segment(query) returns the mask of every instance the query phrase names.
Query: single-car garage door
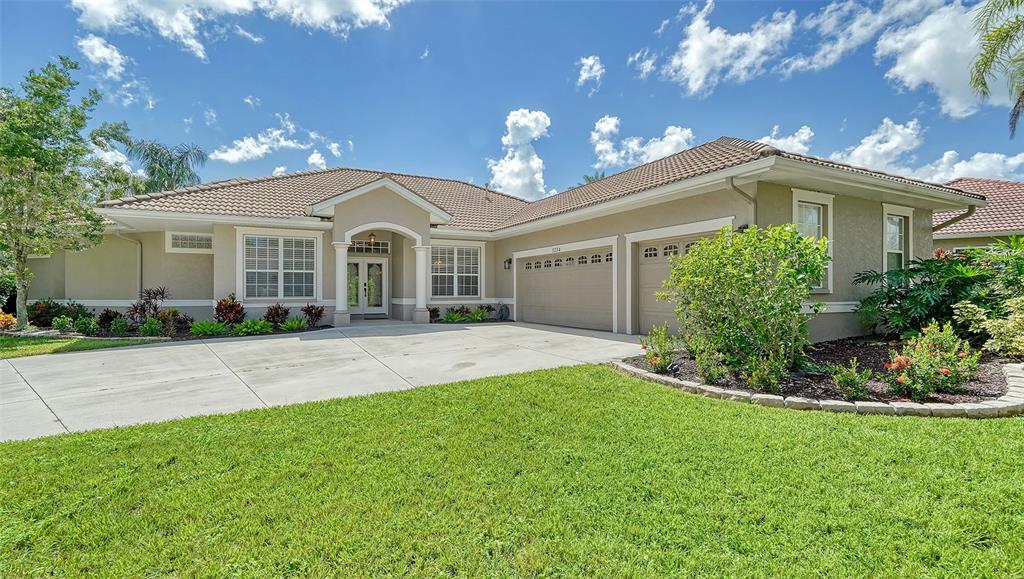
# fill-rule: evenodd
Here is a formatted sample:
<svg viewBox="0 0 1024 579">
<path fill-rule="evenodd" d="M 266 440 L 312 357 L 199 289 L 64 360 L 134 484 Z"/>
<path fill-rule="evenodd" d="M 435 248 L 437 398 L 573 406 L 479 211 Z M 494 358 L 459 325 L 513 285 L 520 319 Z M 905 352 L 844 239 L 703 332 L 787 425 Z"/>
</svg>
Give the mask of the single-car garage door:
<svg viewBox="0 0 1024 579">
<path fill-rule="evenodd" d="M 668 322 L 670 330 L 674 332 L 678 330 L 678 323 L 674 310 L 674 304 L 657 298 L 656 293 L 663 290 L 663 282 L 669 277 L 670 271 L 669 257 L 686 251 L 688 246 L 698 240 L 700 236 L 677 239 L 668 239 L 639 242 L 637 246 L 639 258 L 637 286 L 639 290 L 638 301 L 639 329 L 642 334 L 647 334 L 653 326 Z"/>
<path fill-rule="evenodd" d="M 518 259 L 516 266 L 517 295 L 516 300 L 517 316 L 520 321 L 611 331 L 613 326 L 612 320 L 613 268 L 611 247 L 550 254 Z"/>
</svg>

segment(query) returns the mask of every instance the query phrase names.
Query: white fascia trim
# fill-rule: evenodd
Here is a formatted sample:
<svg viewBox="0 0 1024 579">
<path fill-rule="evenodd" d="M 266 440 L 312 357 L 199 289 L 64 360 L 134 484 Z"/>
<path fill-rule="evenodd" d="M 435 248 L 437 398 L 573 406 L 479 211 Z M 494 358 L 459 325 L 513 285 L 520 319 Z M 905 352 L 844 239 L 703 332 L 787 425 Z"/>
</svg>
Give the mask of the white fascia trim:
<svg viewBox="0 0 1024 579">
<path fill-rule="evenodd" d="M 384 177 L 357 188 L 328 198 L 307 207 L 307 213 L 315 215 L 338 204 L 383 187 L 397 194 L 417 206 L 431 214 L 431 218 L 436 218 L 438 223 L 449 223 L 454 216 L 403 186 L 390 178 Z"/>
<path fill-rule="evenodd" d="M 828 275 L 827 288 L 811 290 L 819 294 L 833 294 L 834 282 L 834 277 L 833 249 L 835 241 L 834 236 L 834 195 L 820 192 L 792 188 L 792 223 L 797 223 L 799 213 L 798 207 L 801 202 L 826 206 L 826 232 L 825 237 L 828 241 L 828 254 L 830 261 L 827 270 Z"/>
<path fill-rule="evenodd" d="M 244 262 L 244 235 L 262 235 L 282 237 L 300 237 L 313 238 L 315 242 L 315 281 L 314 296 L 306 299 L 310 302 L 321 302 L 323 298 L 323 231 L 295 229 L 263 228 L 242 227 L 236 226 L 235 252 L 236 258 L 236 296 L 245 303 Z M 283 295 L 276 298 L 267 298 L 275 301 L 284 299 Z"/>
<path fill-rule="evenodd" d="M 860 302 L 804 302 L 801 307 L 801 312 L 805 314 L 809 314 L 813 313 L 813 307 L 816 303 L 822 306 L 821 314 L 854 313 Z"/>
<path fill-rule="evenodd" d="M 890 215 L 901 216 L 907 218 L 906 229 L 904 233 L 908 245 L 907 250 L 908 254 L 904 256 L 906 263 L 915 258 L 914 247 L 914 225 L 913 221 L 914 213 L 914 208 L 886 203 L 882 203 L 883 210 L 882 231 L 882 272 L 888 271 L 886 240 L 887 217 Z"/>
<path fill-rule="evenodd" d="M 212 233 L 197 232 L 165 231 L 165 253 L 199 254 L 213 254 L 214 252 L 212 245 L 213 237 Z M 179 235 L 200 235 L 209 236 L 211 239 L 211 249 L 172 248 L 172 236 L 176 234 Z"/>
<path fill-rule="evenodd" d="M 735 223 L 736 215 L 714 219 L 640 231 L 625 234 L 626 242 L 630 243 L 672 237 L 680 237 L 693 234 L 717 231 L 724 227 L 730 227 Z"/>
<path fill-rule="evenodd" d="M 983 232 L 969 233 L 947 233 L 941 232 L 933 235 L 933 239 L 949 239 L 953 238 L 957 239 L 961 238 L 966 239 L 981 239 L 999 237 L 1019 236 L 1024 235 L 1024 229 L 1016 230 L 996 230 Z"/>
<path fill-rule="evenodd" d="M 275 225 L 290 228 L 295 227 L 328 230 L 332 228 L 333 224 L 316 217 L 302 216 L 294 216 L 286 218 L 257 217 L 161 211 L 120 209 L 114 208 L 96 208 L 97 213 L 115 220 L 119 217 L 124 218 L 133 218 L 184 221 L 193 221 L 214 224 L 269 226 Z"/>
</svg>

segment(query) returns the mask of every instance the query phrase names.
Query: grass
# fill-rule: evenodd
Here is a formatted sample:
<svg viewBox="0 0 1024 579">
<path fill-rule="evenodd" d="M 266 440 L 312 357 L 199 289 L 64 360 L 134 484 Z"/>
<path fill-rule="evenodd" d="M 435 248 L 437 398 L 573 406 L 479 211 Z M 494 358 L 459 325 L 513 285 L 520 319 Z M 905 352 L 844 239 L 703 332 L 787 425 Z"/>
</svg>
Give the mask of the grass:
<svg viewBox="0 0 1024 579">
<path fill-rule="evenodd" d="M 102 339 L 62 338 L 11 336 L 0 336 L 0 359 L 5 359 L 53 353 L 82 351 L 98 349 L 129 346 L 152 343 L 152 339 Z"/>
<path fill-rule="evenodd" d="M 0 444 L 0 576 L 42 575 L 375 575 L 394 574 L 662 576 L 666 575 L 905 576 L 935 575 L 1020 576 L 1024 566 L 1024 420 L 927 419 L 798 412 L 702 398 L 622 376 L 604 367 L 587 365 L 371 396 Z"/>
</svg>

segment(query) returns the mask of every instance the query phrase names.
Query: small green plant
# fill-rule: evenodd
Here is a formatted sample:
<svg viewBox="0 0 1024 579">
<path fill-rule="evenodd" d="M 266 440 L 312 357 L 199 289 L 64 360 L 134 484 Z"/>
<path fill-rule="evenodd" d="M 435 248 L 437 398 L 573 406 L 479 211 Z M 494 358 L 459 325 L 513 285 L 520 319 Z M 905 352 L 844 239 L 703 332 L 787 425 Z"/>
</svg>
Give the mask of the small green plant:
<svg viewBox="0 0 1024 579">
<path fill-rule="evenodd" d="M 234 334 L 238 336 L 253 336 L 273 333 L 273 324 L 263 319 L 250 319 L 242 322 L 234 327 Z"/>
<path fill-rule="evenodd" d="M 909 338 L 900 351 L 890 351 L 890 362 L 884 366 L 888 372 L 886 380 L 892 393 L 901 396 L 907 396 L 914 400 L 923 400 L 936 391 L 950 393 L 958 392 L 961 385 L 972 379 L 977 370 L 980 352 L 972 353 L 969 344 L 956 336 L 950 323 L 943 326 L 934 323 L 923 328 L 919 335 Z"/>
<path fill-rule="evenodd" d="M 87 336 L 94 336 L 99 333 L 100 327 L 97 321 L 91 317 L 83 317 L 77 319 L 74 324 L 75 331 L 80 334 Z"/>
<path fill-rule="evenodd" d="M 290 309 L 282 304 L 278 303 L 267 306 L 263 319 L 276 326 L 283 324 L 289 318 Z"/>
<path fill-rule="evenodd" d="M 74 320 L 69 316 L 63 315 L 52 318 L 51 327 L 61 333 L 68 333 L 74 328 Z"/>
<path fill-rule="evenodd" d="M 128 335 L 130 328 L 128 320 L 122 316 L 115 318 L 111 321 L 109 331 L 112 336 L 119 337 L 124 337 Z"/>
<path fill-rule="evenodd" d="M 467 316 L 453 308 L 449 308 L 441 318 L 441 321 L 447 323 L 462 323 L 467 321 Z"/>
<path fill-rule="evenodd" d="M 482 322 L 486 320 L 490 312 L 486 308 L 482 307 L 479 307 L 469 312 L 469 313 L 466 317 L 469 322 Z"/>
<path fill-rule="evenodd" d="M 222 322 L 210 320 L 198 320 L 191 324 L 189 331 L 193 336 L 200 337 L 219 336 L 228 333 L 229 329 L 228 325 Z"/>
<path fill-rule="evenodd" d="M 846 400 L 851 401 L 865 398 L 868 393 L 867 384 L 873 374 L 871 369 L 858 370 L 858 360 L 854 357 L 850 361 L 848 366 L 833 364 L 829 369 L 835 384 Z"/>
<path fill-rule="evenodd" d="M 307 329 L 307 320 L 303 317 L 293 316 L 284 321 L 280 326 L 282 330 L 291 332 L 301 331 Z"/>
<path fill-rule="evenodd" d="M 139 327 L 139 334 L 142 336 L 151 337 L 160 336 L 164 330 L 164 326 L 161 321 L 154 317 L 150 317 L 143 322 Z"/>
<path fill-rule="evenodd" d="M 1002 355 L 1017 358 L 1024 358 L 1024 297 L 1019 297 L 1006 300 L 1003 305 L 1003 309 L 1007 312 L 1007 317 L 998 317 L 976 305 L 969 302 L 963 302 L 954 306 L 957 321 L 968 326 L 972 332 L 989 336 L 983 347 L 987 350 Z"/>
<path fill-rule="evenodd" d="M 691 336 L 686 342 L 686 346 L 695 363 L 697 371 L 703 382 L 709 385 L 713 385 L 719 383 L 729 376 L 729 372 L 724 363 L 724 356 L 713 347 L 709 341 L 701 336 Z"/>
<path fill-rule="evenodd" d="M 679 340 L 668 332 L 668 323 L 652 327 L 648 335 L 640 338 L 640 344 L 648 364 L 656 373 L 666 373 L 673 360 L 673 355 L 679 344 Z"/>
</svg>

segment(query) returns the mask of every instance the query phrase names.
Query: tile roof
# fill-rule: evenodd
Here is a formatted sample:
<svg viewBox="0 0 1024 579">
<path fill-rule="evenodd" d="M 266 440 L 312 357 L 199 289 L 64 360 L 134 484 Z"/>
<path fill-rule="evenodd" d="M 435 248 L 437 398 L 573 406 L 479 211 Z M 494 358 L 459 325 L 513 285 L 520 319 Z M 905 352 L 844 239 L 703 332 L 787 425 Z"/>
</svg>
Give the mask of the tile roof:
<svg viewBox="0 0 1024 579">
<path fill-rule="evenodd" d="M 1024 183 L 1011 181 L 976 178 L 960 178 L 949 182 L 947 185 L 985 196 L 987 203 L 986 207 L 978 208 L 975 214 L 938 232 L 945 238 L 959 234 L 972 235 L 992 232 L 1015 231 L 1024 231 Z M 938 224 L 963 212 L 944 212 L 934 214 L 933 222 Z"/>
<path fill-rule="evenodd" d="M 454 216 L 450 227 L 483 231 L 493 231 L 550 217 L 771 156 L 776 156 L 979 199 L 985 198 L 980 194 L 964 192 L 957 188 L 925 182 L 780 150 L 766 144 L 737 138 L 721 138 L 536 201 L 530 202 L 482 187 L 455 180 L 360 169 L 340 168 L 312 171 L 258 179 L 230 179 L 177 190 L 100 203 L 101 207 L 256 217 L 287 217 L 304 215 L 307 207 L 319 201 L 351 190 L 384 177 L 390 178 Z"/>
</svg>

